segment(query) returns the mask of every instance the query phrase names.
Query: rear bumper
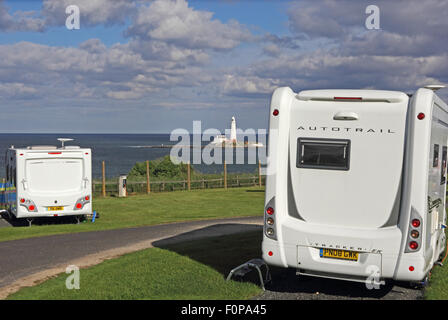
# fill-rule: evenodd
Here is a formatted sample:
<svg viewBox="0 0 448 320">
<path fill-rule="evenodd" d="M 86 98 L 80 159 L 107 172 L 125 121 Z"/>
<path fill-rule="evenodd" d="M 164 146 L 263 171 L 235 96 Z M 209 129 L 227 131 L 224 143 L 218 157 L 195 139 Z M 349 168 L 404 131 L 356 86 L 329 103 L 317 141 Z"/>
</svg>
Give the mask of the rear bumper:
<svg viewBox="0 0 448 320">
<path fill-rule="evenodd" d="M 413 273 L 403 271 L 399 274 L 396 272 L 400 255 L 401 231 L 398 227 L 376 230 L 360 230 L 337 227 L 321 226 L 305 223 L 301 221 L 297 222 L 288 219 L 287 223 L 283 223 L 278 230 L 278 241 L 270 239 L 264 236 L 262 247 L 263 259 L 270 265 L 288 268 L 295 268 L 306 273 L 338 278 L 342 275 L 346 275 L 348 280 L 349 278 L 358 279 L 371 277 L 396 279 L 403 280 L 404 275 L 410 280 L 421 281 L 420 275 L 416 271 L 420 264 L 415 262 Z M 322 258 L 319 251 L 322 247 L 360 252 L 358 261 L 351 261 L 336 259 Z M 413 260 L 418 259 L 414 256 Z"/>
<path fill-rule="evenodd" d="M 28 212 L 26 208 L 22 207 L 19 206 L 15 216 L 18 218 L 26 218 L 49 217 L 71 216 L 80 215 L 84 215 L 91 214 L 92 212 L 91 206 L 86 206 L 82 209 L 78 210 L 74 210 L 52 211 L 46 211 L 40 210 L 37 212 Z"/>
</svg>

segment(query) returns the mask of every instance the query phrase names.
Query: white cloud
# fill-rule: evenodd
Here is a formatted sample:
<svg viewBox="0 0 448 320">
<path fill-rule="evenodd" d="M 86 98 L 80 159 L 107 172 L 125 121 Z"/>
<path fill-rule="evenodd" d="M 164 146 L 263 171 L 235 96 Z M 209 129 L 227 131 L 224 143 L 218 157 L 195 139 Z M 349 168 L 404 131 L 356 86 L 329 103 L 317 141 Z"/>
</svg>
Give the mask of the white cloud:
<svg viewBox="0 0 448 320">
<path fill-rule="evenodd" d="M 33 87 L 24 85 L 23 83 L 18 83 L 12 82 L 14 83 L 0 83 L 0 94 L 1 96 L 6 98 L 25 99 L 31 98 L 35 96 L 37 92 L 37 90 Z"/>
<path fill-rule="evenodd" d="M 203 49 L 226 50 L 234 48 L 241 42 L 250 38 L 250 33 L 240 24 L 234 20 L 225 23 L 213 18 L 213 12 L 199 11 L 189 6 L 186 0 L 156 0 L 149 5 L 140 8 L 136 17 L 131 26 L 127 29 L 126 34 L 132 37 L 138 37 L 139 40 L 149 40 L 162 41 L 168 44 L 172 44 L 178 47 L 198 50 Z"/>
<path fill-rule="evenodd" d="M 379 1 L 375 3 L 380 9 L 380 30 L 366 30 L 365 25 L 366 14 L 365 9 L 371 2 L 365 1 L 337 0 L 325 0 L 318 3 L 310 0 L 294 1 L 287 11 L 291 36 L 265 35 L 262 49 L 265 59 L 259 59 L 245 68 L 240 66 L 229 73 L 234 77 L 222 83 L 223 92 L 229 95 L 240 96 L 245 93 L 252 95 L 256 92 L 262 93 L 268 91 L 265 87 L 254 85 L 260 83 L 275 84 L 291 86 L 296 90 L 322 88 L 375 88 L 411 91 L 418 87 L 431 83 L 448 83 L 448 29 L 448 5 L 442 0 Z M 292 44 L 301 44 L 293 50 Z"/>
<path fill-rule="evenodd" d="M 245 76 L 231 75 L 229 74 L 224 76 L 224 79 L 222 85 L 222 89 L 223 93 L 228 95 L 245 97 L 252 96 L 262 96 L 267 94 L 271 94 L 278 85 L 279 81 L 274 79 L 257 77 L 255 76 Z"/>
<path fill-rule="evenodd" d="M 194 9 L 184 0 L 156 0 L 151 2 L 103 1 L 90 1 L 78 0 L 69 3 L 79 5 L 81 10 L 81 25 L 116 24 L 131 19 L 125 32 L 129 43 L 107 46 L 99 39 L 90 39 L 75 47 L 50 46 L 24 42 L 0 46 L 2 57 L 0 61 L 0 92 L 3 99 L 34 96 L 49 99 L 90 99 L 98 101 L 148 101 L 149 105 L 174 108 L 183 105 L 195 105 L 203 107 L 216 104 L 216 97 L 220 95 L 219 103 L 266 99 L 276 87 L 288 85 L 296 90 L 318 88 L 374 88 L 408 90 L 429 83 L 448 82 L 447 34 L 439 31 L 446 30 L 447 22 L 442 17 L 448 15 L 437 0 L 421 1 L 429 6 L 415 2 L 415 7 L 409 8 L 380 1 L 382 31 L 363 31 L 366 14 L 364 10 L 368 2 L 336 1 L 325 0 L 320 4 L 307 0 L 292 4 L 288 10 L 291 34 L 267 34 L 254 38 L 246 27 L 235 21 L 223 22 L 213 17 L 213 13 Z M 50 24 L 65 23 L 65 7 L 69 1 L 45 0 L 41 16 Z M 243 51 L 237 45 L 250 41 L 252 47 Z M 243 54 L 249 51 L 258 53 L 242 59 Z M 227 55 L 229 50 L 234 50 L 235 55 Z M 225 56 L 225 62 L 217 61 Z"/>
<path fill-rule="evenodd" d="M 70 5 L 75 5 L 79 7 L 80 11 L 80 16 L 81 26 L 93 26 L 103 24 L 107 25 L 124 24 L 129 17 L 137 11 L 137 5 L 136 1 L 120 0 L 43 0 L 42 14 L 45 18 L 48 25 L 65 26 L 65 22 L 67 17 L 66 8 Z"/>
<path fill-rule="evenodd" d="M 26 11 L 28 12 L 21 11 L 17 11 L 11 15 L 8 9 L 5 5 L 3 0 L 0 0 L 0 31 L 5 32 L 28 31 L 33 31 L 40 32 L 44 30 L 45 24 L 43 19 L 36 17 L 37 13 L 33 11 Z"/>
<path fill-rule="evenodd" d="M 210 81 L 210 77 L 202 72 L 198 67 L 166 58 L 158 60 L 152 59 L 144 59 L 140 53 L 134 51 L 130 44 L 117 44 L 107 48 L 99 39 L 90 39 L 76 48 L 57 47 L 24 42 L 14 44 L 0 45 L 2 56 L 0 63 L 0 83 L 21 83 L 24 87 L 33 86 L 40 88 L 39 95 L 47 97 L 88 97 L 120 99 L 137 99 L 154 92 L 178 86 L 183 87 L 192 87 Z"/>
</svg>

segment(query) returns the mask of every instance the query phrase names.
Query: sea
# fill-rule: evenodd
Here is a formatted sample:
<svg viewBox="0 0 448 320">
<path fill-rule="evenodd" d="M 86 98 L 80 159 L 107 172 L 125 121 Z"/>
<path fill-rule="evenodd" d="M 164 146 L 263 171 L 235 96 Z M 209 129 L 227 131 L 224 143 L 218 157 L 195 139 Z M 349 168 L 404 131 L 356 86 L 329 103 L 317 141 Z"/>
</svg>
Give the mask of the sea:
<svg viewBox="0 0 448 320">
<path fill-rule="evenodd" d="M 60 142 L 56 138 L 71 138 L 75 140 L 66 143 L 66 145 L 75 145 L 92 149 L 92 174 L 94 179 L 100 179 L 102 172 L 102 161 L 105 161 L 106 167 L 106 178 L 112 178 L 117 177 L 122 174 L 127 174 L 136 162 L 142 162 L 148 160 L 154 160 L 170 154 L 171 148 L 149 148 L 149 146 L 167 146 L 176 144 L 180 141 L 170 141 L 170 134 L 56 134 L 35 134 L 31 133 L 21 134 L 12 134 L 0 133 L 0 178 L 5 177 L 5 152 L 11 145 L 17 148 L 35 145 L 49 145 L 60 146 Z M 236 153 L 232 148 L 224 148 L 222 159 L 227 158 L 227 173 L 256 173 L 258 166 L 258 159 L 263 164 L 266 158 L 265 153 L 266 148 L 262 147 L 253 152 L 244 147 L 244 163 L 237 164 Z M 202 173 L 223 173 L 223 164 L 207 164 L 202 161 L 200 155 L 203 149 L 199 148 L 192 148 L 190 154 L 190 161 L 195 170 Z M 248 156 L 248 152 L 252 152 L 256 154 L 256 161 Z M 233 153 L 230 157 L 225 155 L 226 152 Z M 203 146 L 209 142 L 202 142 Z"/>
</svg>

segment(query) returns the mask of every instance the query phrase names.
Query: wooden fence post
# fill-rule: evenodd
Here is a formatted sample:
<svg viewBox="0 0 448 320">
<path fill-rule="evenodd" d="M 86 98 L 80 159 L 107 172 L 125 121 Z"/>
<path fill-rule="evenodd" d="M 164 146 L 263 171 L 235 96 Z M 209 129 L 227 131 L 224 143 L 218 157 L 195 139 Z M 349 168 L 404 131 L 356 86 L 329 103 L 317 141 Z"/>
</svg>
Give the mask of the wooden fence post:
<svg viewBox="0 0 448 320">
<path fill-rule="evenodd" d="M 224 159 L 224 188 L 227 189 L 227 171 L 226 162 Z"/>
<path fill-rule="evenodd" d="M 188 191 L 192 190 L 191 189 L 191 177 L 190 166 L 190 162 L 188 162 L 187 165 L 187 179 Z"/>
<path fill-rule="evenodd" d="M 259 159 L 258 164 L 258 173 L 259 183 L 259 187 L 263 186 L 262 185 L 262 181 L 261 170 L 261 163 Z"/>
<path fill-rule="evenodd" d="M 106 183 L 105 179 L 106 181 L 105 172 L 105 161 L 102 161 L 102 196 L 105 197 L 106 197 Z"/>
<path fill-rule="evenodd" d="M 150 189 L 150 177 L 149 162 L 150 161 L 146 160 L 146 174 L 147 190 L 147 194 L 150 194 L 151 190 Z"/>
</svg>

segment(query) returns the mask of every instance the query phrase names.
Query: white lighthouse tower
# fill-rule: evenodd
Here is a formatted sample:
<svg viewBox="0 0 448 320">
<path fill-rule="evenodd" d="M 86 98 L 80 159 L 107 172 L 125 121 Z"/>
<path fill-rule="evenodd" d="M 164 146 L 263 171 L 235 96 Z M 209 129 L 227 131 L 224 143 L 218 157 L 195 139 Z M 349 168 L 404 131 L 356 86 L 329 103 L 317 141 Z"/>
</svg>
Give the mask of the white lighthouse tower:
<svg viewBox="0 0 448 320">
<path fill-rule="evenodd" d="M 231 126 L 231 130 L 230 141 L 233 143 L 237 143 L 236 126 L 236 121 L 234 116 L 232 117 Z"/>
</svg>

